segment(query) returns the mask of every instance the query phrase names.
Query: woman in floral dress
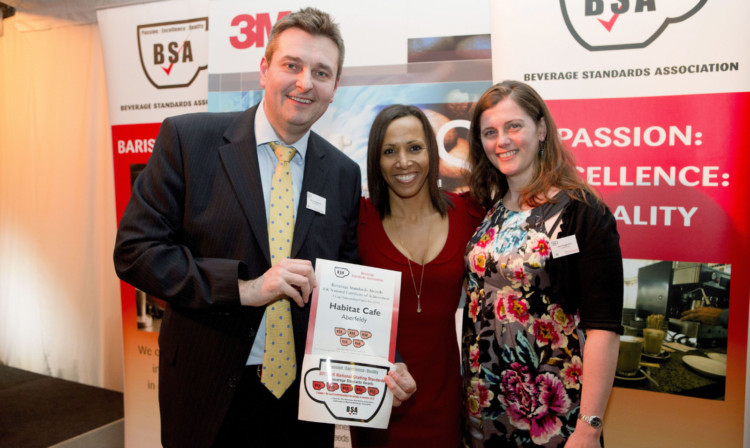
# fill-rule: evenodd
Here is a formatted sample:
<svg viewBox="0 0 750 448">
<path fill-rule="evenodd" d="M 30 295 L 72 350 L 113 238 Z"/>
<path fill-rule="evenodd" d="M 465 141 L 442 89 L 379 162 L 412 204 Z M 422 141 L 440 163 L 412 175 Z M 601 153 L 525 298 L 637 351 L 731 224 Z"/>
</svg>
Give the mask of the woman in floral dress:
<svg viewBox="0 0 750 448">
<path fill-rule="evenodd" d="M 462 351 L 468 446 L 497 446 L 600 447 L 602 443 L 602 420 L 613 381 L 618 352 L 623 293 L 622 262 L 615 220 L 608 208 L 577 174 L 572 156 L 562 145 L 555 124 L 543 100 L 529 85 L 507 80 L 490 88 L 478 101 L 471 124 L 471 192 L 489 211 L 466 248 L 467 282 Z"/>
</svg>

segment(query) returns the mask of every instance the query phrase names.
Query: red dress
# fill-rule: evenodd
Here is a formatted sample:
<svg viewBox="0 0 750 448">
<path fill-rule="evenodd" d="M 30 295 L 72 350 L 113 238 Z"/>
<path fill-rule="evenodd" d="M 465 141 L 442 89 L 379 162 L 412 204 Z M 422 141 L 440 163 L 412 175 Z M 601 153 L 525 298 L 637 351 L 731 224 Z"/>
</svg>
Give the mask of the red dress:
<svg viewBox="0 0 750 448">
<path fill-rule="evenodd" d="M 437 447 L 459 447 L 461 440 L 462 414 L 462 384 L 455 318 L 461 296 L 464 273 L 464 254 L 466 245 L 484 216 L 484 212 L 465 194 L 459 195 L 447 193 L 455 207 L 448 209 L 449 229 L 446 243 L 437 257 L 425 265 L 421 299 L 422 313 L 417 313 L 417 298 L 406 257 L 392 244 L 385 231 L 377 210 L 367 198 L 361 201 L 358 231 L 359 252 L 363 264 L 402 272 L 397 341 L 397 351 L 407 366 L 417 385 L 417 392 L 399 407 L 393 408 L 388 430 L 381 430 L 352 427 L 354 447 L 377 446 L 401 447 L 414 446 Z M 422 273 L 422 266 L 412 261 L 412 271 L 418 288 Z"/>
</svg>

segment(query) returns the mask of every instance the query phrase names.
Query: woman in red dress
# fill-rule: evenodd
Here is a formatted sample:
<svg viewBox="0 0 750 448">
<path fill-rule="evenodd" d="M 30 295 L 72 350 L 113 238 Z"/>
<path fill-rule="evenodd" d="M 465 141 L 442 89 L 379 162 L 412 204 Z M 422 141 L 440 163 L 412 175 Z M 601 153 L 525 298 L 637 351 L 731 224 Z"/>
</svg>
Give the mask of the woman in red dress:
<svg viewBox="0 0 750 448">
<path fill-rule="evenodd" d="M 388 430 L 352 428 L 354 445 L 359 447 L 382 446 L 397 447 L 406 446 L 460 447 L 462 420 L 462 391 L 459 350 L 456 329 L 456 313 L 461 297 L 464 267 L 463 256 L 466 244 L 484 215 L 484 211 L 468 196 L 441 191 L 438 186 L 439 155 L 434 131 L 423 112 L 415 106 L 393 105 L 382 110 L 375 119 L 369 136 L 367 173 L 370 199 L 362 199 L 358 232 L 360 254 L 363 264 L 402 272 L 398 327 L 397 350 L 416 382 L 417 392 L 393 410 Z"/>
</svg>

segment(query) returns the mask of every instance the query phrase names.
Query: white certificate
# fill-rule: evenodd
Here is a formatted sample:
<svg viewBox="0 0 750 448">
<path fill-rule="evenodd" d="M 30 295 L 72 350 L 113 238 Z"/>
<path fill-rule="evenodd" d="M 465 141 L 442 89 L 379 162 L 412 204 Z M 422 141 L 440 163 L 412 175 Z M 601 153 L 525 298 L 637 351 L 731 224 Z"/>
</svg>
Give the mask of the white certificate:
<svg viewBox="0 0 750 448">
<path fill-rule="evenodd" d="M 393 271 L 353 264 L 317 259 L 315 268 L 318 286 L 313 292 L 300 389 L 299 419 L 303 420 L 380 428 L 386 428 L 390 417 L 393 397 L 383 380 L 392 367 L 395 353 L 401 273 Z"/>
</svg>

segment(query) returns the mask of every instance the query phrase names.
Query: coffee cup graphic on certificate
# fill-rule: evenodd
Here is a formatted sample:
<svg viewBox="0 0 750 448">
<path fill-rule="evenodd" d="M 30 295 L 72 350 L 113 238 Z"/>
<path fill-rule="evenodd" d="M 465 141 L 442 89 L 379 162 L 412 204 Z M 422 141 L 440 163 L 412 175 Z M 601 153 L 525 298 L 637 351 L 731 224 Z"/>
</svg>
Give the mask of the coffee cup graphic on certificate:
<svg viewBox="0 0 750 448">
<path fill-rule="evenodd" d="M 299 418 L 303 420 L 380 428 L 387 428 L 393 397 L 383 380 L 392 367 L 395 355 L 396 336 L 400 290 L 400 272 L 326 260 L 317 259 L 315 268 L 319 286 L 313 291 L 305 355 L 302 366 Z"/>
<path fill-rule="evenodd" d="M 319 360 L 319 367 L 304 371 L 304 389 L 307 396 L 312 400 L 325 407 L 329 415 L 338 422 L 351 424 L 362 423 L 368 424 L 374 420 L 384 405 L 390 407 L 393 399 L 386 400 L 389 393 L 383 379 L 391 368 L 387 365 L 375 365 L 364 362 L 341 361 L 328 358 Z"/>
</svg>

